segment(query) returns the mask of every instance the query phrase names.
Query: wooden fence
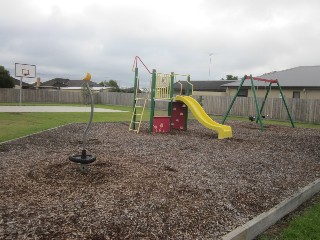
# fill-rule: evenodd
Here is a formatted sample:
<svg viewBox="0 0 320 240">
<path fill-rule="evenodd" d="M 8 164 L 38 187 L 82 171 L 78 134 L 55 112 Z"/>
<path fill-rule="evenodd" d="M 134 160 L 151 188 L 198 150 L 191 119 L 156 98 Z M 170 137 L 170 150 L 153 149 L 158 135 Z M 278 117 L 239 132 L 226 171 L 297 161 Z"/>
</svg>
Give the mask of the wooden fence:
<svg viewBox="0 0 320 240">
<path fill-rule="evenodd" d="M 88 102 L 89 98 L 85 91 L 77 92 L 66 91 L 52 90 L 36 90 L 22 89 L 22 102 L 35 103 L 79 103 L 83 104 Z M 0 89 L 0 102 L 15 102 L 20 103 L 20 90 L 14 89 Z M 96 94 L 94 94 L 95 103 L 98 103 Z"/>
<path fill-rule="evenodd" d="M 294 121 L 303 122 L 309 123 L 320 124 L 320 100 L 290 99 L 286 99 L 287 104 L 292 118 Z M 209 114 L 218 115 L 224 115 L 232 101 L 232 97 L 227 97 L 203 96 L 202 99 L 203 107 Z M 262 115 L 264 115 L 271 119 L 282 120 L 288 121 L 289 119 L 287 112 L 281 98 L 269 98 L 266 102 Z M 231 110 L 230 115 L 239 116 L 256 116 L 257 113 L 253 97 L 238 97 L 235 102 Z M 261 104 L 264 98 L 259 98 L 259 107 Z M 201 103 L 201 96 L 196 99 Z"/>
<path fill-rule="evenodd" d="M 24 90 L 22 92 L 22 102 L 45 103 L 88 103 L 88 96 L 83 92 L 74 92 L 54 90 Z M 292 99 L 287 99 L 288 107 L 294 121 L 310 123 L 320 124 L 320 99 L 316 100 Z M 214 96 L 194 96 L 203 106 L 207 113 L 215 115 L 224 115 L 232 100 L 232 97 Z M 133 102 L 133 94 L 131 93 L 103 92 L 96 92 L 94 95 L 94 100 L 96 104 L 104 104 L 128 106 L 132 106 Z M 267 115 L 269 119 L 284 120 L 288 120 L 288 116 L 284 104 L 280 98 L 269 98 L 266 102 L 265 109 L 262 114 Z M 256 110 L 253 98 L 247 97 L 238 97 L 235 102 L 230 114 L 236 116 L 243 116 L 256 115 Z M 12 89 L 0 89 L 0 102 L 14 102 L 19 103 L 20 90 Z M 156 109 L 167 109 L 168 102 L 156 102 Z M 263 99 L 259 99 L 259 103 L 260 105 Z M 146 106 L 150 106 L 149 100 Z"/>
</svg>

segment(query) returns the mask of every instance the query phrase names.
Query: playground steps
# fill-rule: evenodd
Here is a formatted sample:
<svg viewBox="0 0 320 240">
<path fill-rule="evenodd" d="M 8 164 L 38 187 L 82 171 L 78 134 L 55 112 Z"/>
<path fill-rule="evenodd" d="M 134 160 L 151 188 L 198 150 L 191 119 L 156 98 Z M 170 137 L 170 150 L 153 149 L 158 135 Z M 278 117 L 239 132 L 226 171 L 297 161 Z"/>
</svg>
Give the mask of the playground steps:
<svg viewBox="0 0 320 240">
<path fill-rule="evenodd" d="M 148 98 L 136 98 L 132 116 L 129 128 L 129 131 L 133 131 L 137 133 L 139 133 L 140 128 L 144 112 L 144 111 Z"/>
</svg>

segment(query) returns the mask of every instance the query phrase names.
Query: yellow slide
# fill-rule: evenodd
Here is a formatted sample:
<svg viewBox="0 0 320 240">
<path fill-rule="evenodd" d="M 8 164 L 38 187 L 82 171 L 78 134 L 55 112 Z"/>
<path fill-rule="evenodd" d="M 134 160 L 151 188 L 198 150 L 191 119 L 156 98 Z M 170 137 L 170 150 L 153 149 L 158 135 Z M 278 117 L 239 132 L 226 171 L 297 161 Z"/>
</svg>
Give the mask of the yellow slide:
<svg viewBox="0 0 320 240">
<path fill-rule="evenodd" d="M 209 129 L 211 129 L 217 132 L 218 134 L 218 139 L 231 138 L 232 138 L 232 129 L 230 126 L 224 125 L 221 124 L 216 122 L 210 118 L 200 104 L 193 98 L 189 96 L 184 96 L 178 95 L 180 96 L 176 96 L 175 101 L 180 101 L 186 104 L 189 108 L 196 119 L 204 126 Z"/>
</svg>

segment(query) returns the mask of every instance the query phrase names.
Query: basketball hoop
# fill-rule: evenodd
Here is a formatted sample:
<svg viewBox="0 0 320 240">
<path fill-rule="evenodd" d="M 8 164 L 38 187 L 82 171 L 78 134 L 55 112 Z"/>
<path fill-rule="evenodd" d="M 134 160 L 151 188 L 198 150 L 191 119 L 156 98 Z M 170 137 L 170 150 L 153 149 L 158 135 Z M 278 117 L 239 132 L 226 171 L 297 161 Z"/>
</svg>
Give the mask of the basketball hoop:
<svg viewBox="0 0 320 240">
<path fill-rule="evenodd" d="M 36 65 L 23 64 L 19 63 L 15 63 L 15 75 L 16 77 L 20 77 L 35 78 L 36 76 Z"/>
<path fill-rule="evenodd" d="M 26 64 L 15 63 L 15 75 L 16 77 L 20 77 L 20 107 L 22 103 L 22 81 L 23 77 L 28 78 L 35 78 L 36 76 L 36 65 L 32 65 Z"/>
<path fill-rule="evenodd" d="M 22 69 L 22 73 L 24 76 L 25 77 L 29 76 L 30 74 L 29 75 L 29 70 L 27 69 Z"/>
</svg>

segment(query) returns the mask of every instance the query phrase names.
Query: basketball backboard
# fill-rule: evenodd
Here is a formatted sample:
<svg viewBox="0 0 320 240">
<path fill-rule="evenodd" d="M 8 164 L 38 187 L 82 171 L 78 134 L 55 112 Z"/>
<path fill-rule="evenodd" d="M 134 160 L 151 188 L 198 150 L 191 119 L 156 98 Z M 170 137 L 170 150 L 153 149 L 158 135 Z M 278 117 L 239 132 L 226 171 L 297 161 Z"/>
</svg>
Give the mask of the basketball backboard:
<svg viewBox="0 0 320 240">
<path fill-rule="evenodd" d="M 19 63 L 15 63 L 15 76 L 18 77 L 35 78 L 36 76 L 36 65 L 23 64 Z"/>
</svg>

